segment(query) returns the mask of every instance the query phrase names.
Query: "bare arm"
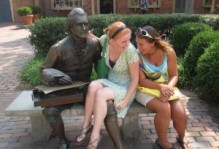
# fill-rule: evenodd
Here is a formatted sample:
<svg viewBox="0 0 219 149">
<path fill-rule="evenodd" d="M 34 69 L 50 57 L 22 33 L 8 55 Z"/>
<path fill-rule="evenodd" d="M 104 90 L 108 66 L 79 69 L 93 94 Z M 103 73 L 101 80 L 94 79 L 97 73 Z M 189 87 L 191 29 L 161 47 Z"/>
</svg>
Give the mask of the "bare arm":
<svg viewBox="0 0 219 149">
<path fill-rule="evenodd" d="M 130 73 L 131 75 L 131 82 L 124 98 L 120 103 L 115 106 L 117 107 L 115 108 L 120 109 L 124 108 L 129 101 L 131 97 L 135 91 L 138 84 L 139 78 L 139 61 L 129 64 Z"/>
<path fill-rule="evenodd" d="M 168 74 L 169 76 L 167 84 L 163 84 L 157 83 L 153 81 L 146 78 L 145 73 L 141 70 L 140 69 L 139 77 L 140 81 L 139 82 L 141 86 L 151 88 L 156 89 L 160 91 L 162 95 L 165 95 L 167 97 L 172 95 L 173 93 L 173 88 L 177 83 L 178 79 L 177 64 L 177 60 L 175 52 L 171 47 L 167 53 L 167 57 L 168 61 L 167 60 L 168 70 Z M 142 62 L 143 61 L 139 62 L 142 63 Z"/>
</svg>

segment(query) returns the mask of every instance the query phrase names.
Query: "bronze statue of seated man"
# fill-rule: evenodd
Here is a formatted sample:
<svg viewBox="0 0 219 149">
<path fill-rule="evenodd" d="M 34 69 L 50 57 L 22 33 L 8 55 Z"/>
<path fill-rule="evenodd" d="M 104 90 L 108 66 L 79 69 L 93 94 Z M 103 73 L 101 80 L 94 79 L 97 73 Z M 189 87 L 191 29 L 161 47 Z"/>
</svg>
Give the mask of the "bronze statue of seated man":
<svg viewBox="0 0 219 149">
<path fill-rule="evenodd" d="M 46 59 L 40 69 L 40 77 L 44 84 L 52 86 L 57 85 L 64 85 L 71 84 L 75 81 L 79 81 L 90 82 L 90 78 L 92 71 L 93 65 L 97 64 L 97 62 L 100 58 L 101 49 L 99 41 L 95 38 L 88 36 L 89 27 L 89 23 L 87 15 L 82 8 L 74 8 L 68 15 L 66 25 L 68 36 L 56 43 L 51 47 L 49 51 Z M 45 107 L 43 113 L 48 121 L 53 131 L 59 139 L 59 149 L 68 149 L 70 145 L 69 141 L 66 136 L 64 126 L 63 120 L 61 116 L 61 112 L 66 109 L 71 107 L 73 104 L 67 104 L 63 105 L 49 107 Z M 113 103 L 112 101 L 108 103 L 108 114 L 105 120 L 105 125 L 108 132 L 113 141 L 116 148 L 120 149 L 124 148 L 124 142 L 121 136 Z M 85 98 L 87 89 L 87 85 L 79 89 L 82 94 L 83 93 Z"/>
</svg>

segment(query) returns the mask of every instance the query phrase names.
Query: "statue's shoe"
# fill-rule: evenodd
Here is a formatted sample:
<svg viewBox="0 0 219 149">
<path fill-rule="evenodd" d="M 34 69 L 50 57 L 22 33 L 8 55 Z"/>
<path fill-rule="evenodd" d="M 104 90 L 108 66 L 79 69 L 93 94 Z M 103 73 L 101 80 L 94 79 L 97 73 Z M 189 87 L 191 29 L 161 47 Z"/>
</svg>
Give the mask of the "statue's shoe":
<svg viewBox="0 0 219 149">
<path fill-rule="evenodd" d="M 65 142 L 67 143 L 59 143 L 59 149 L 69 149 L 70 145 L 69 141 Z"/>
</svg>

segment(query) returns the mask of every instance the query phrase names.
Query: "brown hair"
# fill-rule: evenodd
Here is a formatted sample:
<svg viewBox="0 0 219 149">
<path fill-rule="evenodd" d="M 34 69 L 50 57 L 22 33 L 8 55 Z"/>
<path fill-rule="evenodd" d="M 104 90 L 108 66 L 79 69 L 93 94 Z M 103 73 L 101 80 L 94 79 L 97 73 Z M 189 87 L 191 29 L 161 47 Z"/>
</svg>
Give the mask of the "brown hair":
<svg viewBox="0 0 219 149">
<path fill-rule="evenodd" d="M 129 33 L 131 34 L 131 30 L 128 28 L 126 26 L 123 22 L 118 21 L 113 23 L 103 30 L 103 31 L 111 40 L 112 38 L 115 39 L 121 37 L 126 34 Z"/>
<path fill-rule="evenodd" d="M 150 26 L 144 26 L 142 29 L 148 32 L 148 34 L 153 38 L 145 37 L 147 36 L 142 36 L 137 30 L 136 33 L 136 37 L 147 40 L 150 43 L 155 42 L 155 46 L 158 48 L 162 49 L 167 52 L 170 47 L 172 47 L 172 45 L 168 42 L 165 40 L 161 38 L 159 33 L 154 27 Z"/>
</svg>

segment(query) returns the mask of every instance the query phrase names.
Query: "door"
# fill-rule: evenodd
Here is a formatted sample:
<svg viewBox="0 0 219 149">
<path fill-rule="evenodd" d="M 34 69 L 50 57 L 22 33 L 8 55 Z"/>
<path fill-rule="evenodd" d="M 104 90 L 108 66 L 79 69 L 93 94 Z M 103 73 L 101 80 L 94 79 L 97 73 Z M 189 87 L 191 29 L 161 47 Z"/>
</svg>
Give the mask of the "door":
<svg viewBox="0 0 219 149">
<path fill-rule="evenodd" d="M 113 0 L 100 0 L 100 14 L 106 14 L 113 13 Z"/>
<path fill-rule="evenodd" d="M 0 22 L 12 22 L 12 20 L 11 9 L 9 0 L 0 0 Z"/>
<path fill-rule="evenodd" d="M 175 0 L 175 13 L 184 13 L 185 11 L 185 0 Z"/>
</svg>

